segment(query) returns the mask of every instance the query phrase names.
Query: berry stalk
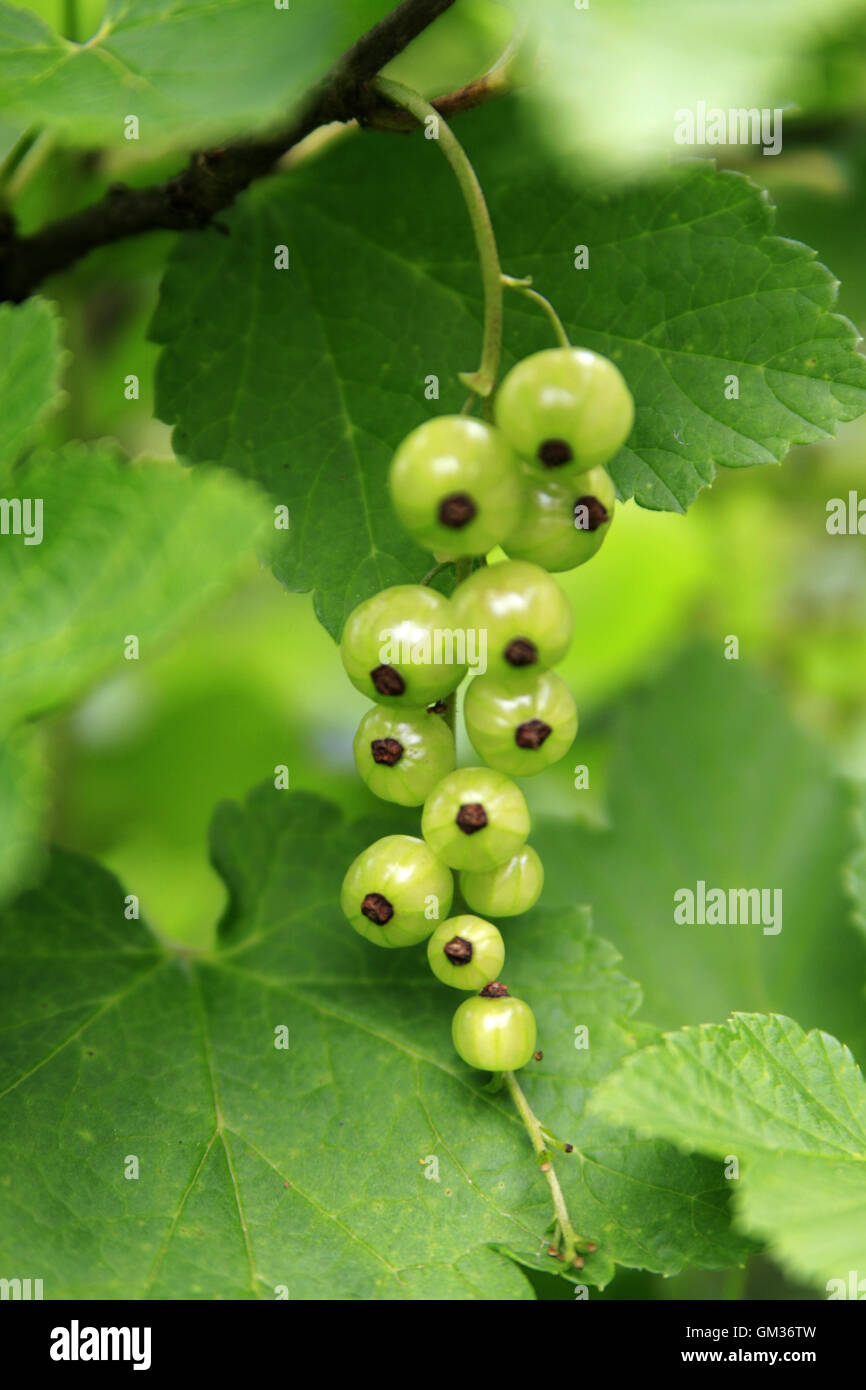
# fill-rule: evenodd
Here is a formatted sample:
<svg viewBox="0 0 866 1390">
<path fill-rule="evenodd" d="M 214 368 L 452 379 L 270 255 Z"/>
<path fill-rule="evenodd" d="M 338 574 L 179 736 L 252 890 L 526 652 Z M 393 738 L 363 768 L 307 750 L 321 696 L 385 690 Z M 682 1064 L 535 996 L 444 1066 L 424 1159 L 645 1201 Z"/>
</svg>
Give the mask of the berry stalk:
<svg viewBox="0 0 866 1390">
<path fill-rule="evenodd" d="M 423 577 L 420 582 L 422 586 L 429 586 L 438 575 L 443 572 L 453 564 L 453 561 L 447 561 L 439 562 L 432 566 Z"/>
<path fill-rule="evenodd" d="M 532 287 L 532 277 L 518 278 L 503 274 L 502 281 L 504 287 L 518 291 L 526 297 L 539 305 L 543 310 L 552 324 L 560 346 L 566 349 L 570 348 L 571 344 L 564 326 L 552 303 Z"/>
<path fill-rule="evenodd" d="M 455 568 L 455 587 L 468 577 L 473 567 L 473 557 L 461 557 L 454 562 Z M 444 717 L 447 724 L 456 740 L 456 721 L 457 691 L 455 690 L 450 698 L 448 709 Z"/>
<path fill-rule="evenodd" d="M 436 109 L 419 94 L 400 83 L 379 77 L 373 85 L 380 96 L 411 113 L 422 125 L 431 120 L 443 153 L 454 171 L 466 204 L 475 238 L 481 268 L 484 291 L 484 326 L 481 361 L 475 373 L 460 373 L 460 378 L 475 394 L 485 398 L 491 396 L 498 377 L 501 354 L 503 326 L 503 279 L 494 231 L 482 188 L 472 165 L 461 144 Z"/>
<path fill-rule="evenodd" d="M 474 561 L 473 557 L 469 556 L 456 559 L 455 565 L 455 587 L 462 583 L 469 575 L 472 572 Z"/>
<path fill-rule="evenodd" d="M 558 1252 L 568 1264 L 580 1269 L 583 1265 L 580 1249 L 590 1249 L 573 1230 L 564 1198 L 554 1167 L 551 1154 L 547 1146 L 541 1125 L 531 1108 L 513 1072 L 507 1071 L 502 1074 L 505 1084 L 526 1128 L 550 1190 L 556 1217 Z"/>
</svg>

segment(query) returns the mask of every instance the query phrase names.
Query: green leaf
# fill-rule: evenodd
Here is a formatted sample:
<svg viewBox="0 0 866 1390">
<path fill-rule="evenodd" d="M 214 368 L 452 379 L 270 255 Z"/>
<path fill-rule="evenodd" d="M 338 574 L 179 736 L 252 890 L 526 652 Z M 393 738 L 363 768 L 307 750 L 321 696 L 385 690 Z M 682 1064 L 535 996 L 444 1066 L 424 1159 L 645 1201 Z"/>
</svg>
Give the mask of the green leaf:
<svg viewBox="0 0 866 1390">
<path fill-rule="evenodd" d="M 778 692 L 743 661 L 726 660 L 719 651 L 695 650 L 680 658 L 659 681 L 624 705 L 610 768 L 609 829 L 598 831 L 564 821 L 547 821 L 540 830 L 546 867 L 545 901 L 590 903 L 597 929 L 615 943 L 643 983 L 649 1019 L 665 1028 L 722 1019 L 737 1008 L 797 1015 L 807 1027 L 824 1026 L 866 1053 L 863 998 L 866 952 L 851 925 L 842 887 L 842 868 L 852 848 L 848 790 L 826 770 L 826 757 L 786 716 Z M 701 880 L 709 888 L 781 890 L 781 931 L 765 933 L 764 925 L 678 924 L 673 895 L 682 888 L 697 893 Z"/>
<path fill-rule="evenodd" d="M 161 145 L 182 143 L 187 148 L 219 134 L 225 136 L 291 112 L 303 94 L 359 36 L 393 7 L 387 0 L 354 0 L 350 7 L 295 0 L 286 9 L 258 0 L 235 0 L 230 4 L 204 4 L 199 0 L 111 0 L 100 27 L 85 43 L 70 43 L 32 13 L 0 4 L 0 111 L 8 118 L 51 126 L 75 143 L 126 146 L 125 121 L 130 114 L 138 116 L 141 144 L 151 152 Z"/>
<path fill-rule="evenodd" d="M 251 189 L 229 216 L 230 237 L 212 230 L 182 238 L 173 255 L 151 332 L 165 348 L 157 370 L 156 410 L 175 430 L 175 448 L 193 461 L 215 460 L 256 478 L 292 510 L 292 524 L 275 570 L 289 589 L 315 589 L 317 613 L 335 636 L 352 606 L 384 584 L 421 579 L 428 562 L 400 533 L 385 491 L 389 457 L 405 433 L 433 413 L 460 410 L 466 396 L 457 374 L 477 365 L 481 333 L 480 277 L 469 227 L 452 175 L 433 140 L 367 132 L 343 139 L 289 174 Z M 620 492 L 654 508 L 683 510 L 717 470 L 782 459 L 791 444 L 822 439 L 866 408 L 866 370 L 852 325 L 832 312 L 837 284 L 806 247 L 771 236 L 773 209 L 747 179 L 692 161 L 653 183 L 612 194 L 588 192 L 528 145 L 516 111 L 504 101 L 461 120 L 460 127 L 489 198 L 506 271 L 532 277 L 561 313 L 572 339 L 616 359 L 636 396 L 637 416 L 631 440 L 611 464 Z M 507 362 L 551 343 L 549 324 L 526 299 L 511 293 L 506 306 Z M 590 270 L 574 270 L 575 245 L 590 247 Z M 290 269 L 274 269 L 278 245 L 289 247 Z M 725 399 L 726 378 L 739 380 L 739 398 Z M 424 398 L 430 377 L 439 380 L 439 399 Z"/>
<path fill-rule="evenodd" d="M 58 320 L 53 305 L 36 296 L 21 305 L 0 304 L 0 396 L 4 404 L 0 418 L 0 477 L 32 439 L 47 413 L 58 405 L 62 397 L 59 382 L 62 357 L 60 349 Z"/>
<path fill-rule="evenodd" d="M 20 120 L 8 122 L 0 118 L 0 163 L 4 164 L 15 148 L 21 138 L 25 134 L 26 126 Z"/>
<path fill-rule="evenodd" d="M 8 732 L 0 740 L 0 902 L 4 902 L 33 876 L 41 861 L 38 839 L 43 813 L 44 770 L 36 738 L 29 728 Z"/>
<path fill-rule="evenodd" d="M 212 954 L 168 950 L 125 912 L 123 892 L 108 874 L 85 860 L 59 852 L 45 886 L 21 899 L 0 921 L 0 1002 L 6 1038 L 0 1062 L 0 1264 L 42 1271 L 46 1297 L 273 1298 L 281 1285 L 296 1299 L 521 1299 L 532 1295 L 515 1265 L 488 1248 L 502 1244 L 535 1261 L 553 1212 L 525 1132 L 505 1094 L 491 1095 L 452 1052 L 449 1024 L 458 998 L 431 978 L 423 949 L 383 952 L 353 933 L 338 910 L 337 885 L 365 838 L 318 798 L 263 788 L 243 807 L 227 803 L 217 813 L 211 845 L 230 900 Z M 600 1244 L 581 1275 L 588 1284 L 606 1283 L 615 1261 L 673 1273 L 687 1261 L 715 1267 L 743 1260 L 749 1246 L 729 1232 L 724 1187 L 712 1165 L 585 1115 L 588 1090 L 639 1045 L 638 989 L 619 973 L 616 953 L 589 931 L 585 915 L 574 912 L 529 915 L 515 926 L 508 943 L 510 978 L 536 1007 L 545 1059 L 522 1074 L 529 1099 L 544 1121 L 576 1145 L 576 1154 L 556 1160 L 574 1221 Z M 589 1049 L 576 1049 L 574 1029 L 589 1028 Z M 288 1028 L 289 1049 L 275 1047 L 275 1029 Z M 131 1156 L 138 1158 L 139 1178 L 125 1177 Z"/>
<path fill-rule="evenodd" d="M 667 1139 L 687 1150 L 698 1149 L 728 1162 L 731 1155 L 739 1159 L 741 1177 L 735 1182 L 738 1222 L 746 1233 L 767 1240 L 773 1253 L 794 1276 L 822 1286 L 839 1279 L 847 1291 L 850 1270 L 866 1270 L 866 1083 L 848 1048 L 824 1032 L 805 1032 L 790 1018 L 737 1013 L 729 1023 L 682 1030 L 629 1060 L 597 1088 L 589 1109 L 601 1118 L 635 1126 L 643 1135 Z"/>
<path fill-rule="evenodd" d="M 261 501 L 249 486 L 228 475 L 189 476 L 172 463 L 126 463 L 112 446 L 104 444 L 90 449 L 74 444 L 56 456 L 40 454 L 16 473 L 7 493 L 30 505 L 31 539 L 37 535 L 37 503 L 42 507 L 41 542 L 29 545 L 24 534 L 6 536 L 0 547 L 0 728 L 51 709 L 80 693 L 92 680 L 124 659 L 127 637 L 137 637 L 141 656 L 181 625 L 213 594 L 251 545 L 264 516 Z"/>
</svg>

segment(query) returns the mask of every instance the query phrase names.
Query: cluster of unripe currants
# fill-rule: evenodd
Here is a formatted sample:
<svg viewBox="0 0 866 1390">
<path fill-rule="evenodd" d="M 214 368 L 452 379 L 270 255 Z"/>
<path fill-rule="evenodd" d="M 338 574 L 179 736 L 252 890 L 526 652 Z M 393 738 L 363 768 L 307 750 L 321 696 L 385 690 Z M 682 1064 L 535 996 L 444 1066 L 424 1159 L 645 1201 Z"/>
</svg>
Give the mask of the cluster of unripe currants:
<svg viewBox="0 0 866 1390">
<path fill-rule="evenodd" d="M 490 920 L 528 911 L 541 895 L 544 867 L 527 842 L 531 822 L 523 794 L 511 778 L 536 774 L 568 752 L 578 727 L 572 692 L 550 668 L 565 657 L 574 622 L 569 601 L 549 572 L 576 568 L 599 550 L 612 519 L 616 491 L 603 466 L 625 442 L 633 421 L 632 398 L 614 363 L 588 350 L 565 348 L 537 353 L 518 363 L 505 378 L 495 399 L 495 426 L 463 415 L 434 418 L 410 433 L 393 456 L 389 481 L 393 504 L 403 527 L 441 562 L 482 559 L 449 598 L 426 585 L 396 585 L 361 603 L 348 618 L 341 645 L 342 660 L 353 685 L 375 702 L 358 727 L 353 749 L 360 776 L 379 797 L 407 806 L 422 806 L 422 838 L 389 834 L 356 858 L 343 881 L 342 908 L 356 931 L 384 948 L 426 941 L 431 969 L 444 984 L 478 993 L 458 1006 L 451 1029 L 456 1050 L 469 1065 L 492 1072 L 517 1070 L 536 1052 L 536 1026 L 532 1010 L 498 981 L 506 953 L 501 932 Z M 463 703 L 467 735 L 485 766 L 456 769 L 455 738 L 445 716 L 468 667 L 457 635 L 482 634 L 487 670 L 474 676 Z M 454 869 L 468 912 L 449 917 L 454 897 Z M 498 545 L 510 558 L 487 567 L 482 558 Z"/>
</svg>

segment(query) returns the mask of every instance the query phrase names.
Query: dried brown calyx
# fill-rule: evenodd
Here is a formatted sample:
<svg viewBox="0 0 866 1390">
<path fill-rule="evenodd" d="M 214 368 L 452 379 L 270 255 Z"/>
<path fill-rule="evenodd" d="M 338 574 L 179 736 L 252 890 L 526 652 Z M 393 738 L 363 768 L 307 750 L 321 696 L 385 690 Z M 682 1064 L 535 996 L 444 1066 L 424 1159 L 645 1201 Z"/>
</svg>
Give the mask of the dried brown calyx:
<svg viewBox="0 0 866 1390">
<path fill-rule="evenodd" d="M 504 653 L 505 660 L 513 667 L 522 667 L 538 663 L 538 651 L 536 646 L 531 640 L 521 637 L 512 640 L 506 647 Z"/>
<path fill-rule="evenodd" d="M 462 965 L 467 964 L 472 960 L 473 948 L 471 943 L 459 936 L 455 936 L 443 947 L 444 953 L 451 963 L 455 965 Z"/>
<path fill-rule="evenodd" d="M 378 892 L 371 892 L 366 895 L 361 905 L 361 913 L 375 924 L 381 926 L 386 924 L 394 915 L 394 908 L 388 899 Z"/>
<path fill-rule="evenodd" d="M 375 763 L 393 767 L 402 758 L 404 751 L 403 745 L 396 739 L 391 737 L 372 740 L 370 745 L 373 758 Z"/>
<path fill-rule="evenodd" d="M 573 457 L 572 449 L 566 441 L 561 439 L 547 439 L 539 447 L 537 457 L 547 468 L 555 468 L 560 467 L 571 461 Z"/>
<path fill-rule="evenodd" d="M 456 819 L 456 823 L 465 834 L 472 834 L 484 828 L 488 824 L 486 812 L 480 803 L 468 803 L 460 806 Z"/>
<path fill-rule="evenodd" d="M 535 750 L 541 747 L 552 731 L 551 726 L 542 720 L 535 718 L 519 725 L 515 732 L 515 741 L 518 746 L 527 749 Z"/>
<path fill-rule="evenodd" d="M 600 499 L 591 495 L 584 495 L 575 500 L 574 507 L 574 515 L 577 528 L 592 532 L 610 520 L 610 515 Z"/>
<path fill-rule="evenodd" d="M 394 668 L 388 665 L 381 665 L 370 672 L 371 679 L 376 690 L 381 694 L 387 696 L 396 696 L 405 693 L 405 682 L 401 674 Z"/>
<path fill-rule="evenodd" d="M 451 494 L 444 498 L 440 504 L 438 511 L 439 522 L 452 529 L 460 529 L 469 523 L 477 514 L 477 506 L 469 494 L 461 492 Z"/>
<path fill-rule="evenodd" d="M 509 997 L 509 991 L 502 982 L 494 981 L 486 985 L 480 992 L 480 996 L 490 998 Z"/>
</svg>

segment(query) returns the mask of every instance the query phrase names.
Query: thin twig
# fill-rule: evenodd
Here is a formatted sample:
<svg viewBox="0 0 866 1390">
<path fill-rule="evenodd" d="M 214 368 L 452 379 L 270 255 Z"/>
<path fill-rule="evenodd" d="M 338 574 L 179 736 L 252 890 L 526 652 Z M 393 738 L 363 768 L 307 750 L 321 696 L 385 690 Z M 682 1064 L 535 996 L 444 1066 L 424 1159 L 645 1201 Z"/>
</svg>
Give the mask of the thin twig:
<svg viewBox="0 0 866 1390">
<path fill-rule="evenodd" d="M 522 85 L 531 69 L 527 31 L 524 25 L 497 61 L 486 73 L 452 92 L 432 100 L 431 104 L 444 119 L 480 106 L 497 97 L 504 95 Z M 368 112 L 363 123 L 376 129 L 404 132 L 412 131 L 417 124 L 411 115 L 387 103 Z"/>
</svg>

